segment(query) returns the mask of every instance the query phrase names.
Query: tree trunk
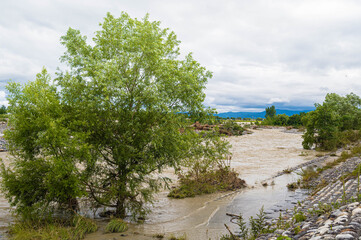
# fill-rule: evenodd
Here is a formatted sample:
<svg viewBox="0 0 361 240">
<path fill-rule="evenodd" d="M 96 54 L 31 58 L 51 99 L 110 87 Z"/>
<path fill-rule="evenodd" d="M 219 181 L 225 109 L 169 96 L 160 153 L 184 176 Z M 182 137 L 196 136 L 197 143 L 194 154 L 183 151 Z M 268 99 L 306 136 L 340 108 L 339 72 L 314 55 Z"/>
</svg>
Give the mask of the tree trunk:
<svg viewBox="0 0 361 240">
<path fill-rule="evenodd" d="M 123 219 L 126 217 L 125 198 L 124 200 L 124 198 L 120 198 L 117 200 L 115 217 Z"/>
<path fill-rule="evenodd" d="M 70 198 L 68 201 L 68 206 L 69 210 L 71 210 L 75 212 L 78 212 L 79 210 L 79 204 L 77 199 L 75 198 Z"/>
</svg>

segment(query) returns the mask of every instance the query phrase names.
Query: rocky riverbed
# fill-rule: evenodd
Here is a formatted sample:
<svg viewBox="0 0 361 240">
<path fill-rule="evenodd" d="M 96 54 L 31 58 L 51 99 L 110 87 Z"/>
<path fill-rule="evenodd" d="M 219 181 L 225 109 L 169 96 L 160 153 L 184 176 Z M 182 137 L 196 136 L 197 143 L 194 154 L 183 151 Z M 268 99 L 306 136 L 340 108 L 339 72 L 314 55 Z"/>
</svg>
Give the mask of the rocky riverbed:
<svg viewBox="0 0 361 240">
<path fill-rule="evenodd" d="M 257 239 L 261 240 L 270 239 L 298 239 L 302 240 L 311 239 L 361 239 L 361 202 L 359 198 L 361 189 L 360 182 L 357 178 L 341 181 L 340 178 L 346 174 L 352 172 L 361 162 L 361 157 L 351 157 L 344 162 L 330 169 L 325 170 L 316 178 L 310 183 L 314 187 L 322 182 L 324 187 L 320 188 L 303 201 L 296 204 L 293 209 L 285 209 L 281 210 L 281 218 L 275 217 L 267 220 L 267 224 L 275 226 L 283 221 L 283 225 L 272 233 L 262 235 Z M 313 164 L 322 165 L 336 157 L 329 155 L 313 160 Z M 339 149 L 337 156 L 341 151 Z M 266 214 L 270 214 L 268 210 Z"/>
</svg>

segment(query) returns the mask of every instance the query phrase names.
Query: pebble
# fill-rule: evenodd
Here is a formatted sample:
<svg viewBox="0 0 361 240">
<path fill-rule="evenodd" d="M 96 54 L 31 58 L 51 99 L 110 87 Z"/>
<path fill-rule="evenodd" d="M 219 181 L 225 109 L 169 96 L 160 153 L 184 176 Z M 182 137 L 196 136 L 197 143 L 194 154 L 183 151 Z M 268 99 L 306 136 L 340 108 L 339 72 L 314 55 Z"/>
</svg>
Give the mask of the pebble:
<svg viewBox="0 0 361 240">
<path fill-rule="evenodd" d="M 353 240 L 354 238 L 355 237 L 350 234 L 346 233 L 347 234 L 343 233 L 342 234 L 338 234 L 336 237 L 336 240 Z"/>
</svg>

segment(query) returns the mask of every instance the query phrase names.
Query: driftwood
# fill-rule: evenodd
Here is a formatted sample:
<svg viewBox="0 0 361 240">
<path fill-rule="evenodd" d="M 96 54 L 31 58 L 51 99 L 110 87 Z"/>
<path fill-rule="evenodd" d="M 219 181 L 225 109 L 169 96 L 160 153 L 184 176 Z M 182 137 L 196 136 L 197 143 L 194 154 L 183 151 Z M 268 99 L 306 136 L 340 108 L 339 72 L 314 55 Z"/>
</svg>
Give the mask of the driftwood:
<svg viewBox="0 0 361 240">
<path fill-rule="evenodd" d="M 234 235 L 226 224 L 224 224 L 226 228 L 230 234 L 233 240 L 238 240 L 238 238 Z"/>
</svg>

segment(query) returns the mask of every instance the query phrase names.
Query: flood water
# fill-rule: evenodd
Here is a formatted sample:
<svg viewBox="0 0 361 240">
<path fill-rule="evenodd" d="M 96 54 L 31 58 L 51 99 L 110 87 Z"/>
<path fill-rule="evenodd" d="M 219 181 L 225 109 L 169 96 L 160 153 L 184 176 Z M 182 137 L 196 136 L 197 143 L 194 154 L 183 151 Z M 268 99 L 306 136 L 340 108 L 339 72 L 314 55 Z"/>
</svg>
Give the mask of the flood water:
<svg viewBox="0 0 361 240">
<path fill-rule="evenodd" d="M 236 226 L 230 223 L 226 213 L 241 214 L 247 219 L 258 212 L 262 205 L 268 213 L 274 212 L 278 217 L 277 208 L 289 207 L 305 197 L 304 192 L 300 191 L 292 192 L 287 190 L 286 184 L 297 179 L 297 175 L 288 174 L 272 179 L 275 183 L 271 185 L 272 180 L 268 180 L 269 186 L 264 187 L 260 184 L 263 180 L 268 179 L 284 169 L 298 165 L 314 158 L 317 152 L 302 150 L 302 138 L 300 133 L 287 133 L 282 129 L 262 129 L 253 130 L 254 134 L 227 138 L 232 145 L 231 151 L 232 155 L 231 167 L 237 171 L 242 179 L 246 180 L 248 187 L 239 191 L 213 194 L 184 199 L 170 199 L 166 197 L 168 191 L 161 192 L 156 196 L 157 200 L 151 208 L 152 210 L 143 224 L 130 224 L 129 230 L 122 234 L 104 234 L 102 229 L 107 222 L 97 219 L 101 230 L 87 236 L 86 240 L 105 239 L 131 239 L 140 240 L 153 239 L 154 234 L 163 234 L 167 237 L 172 235 L 177 236 L 186 236 L 188 240 L 217 239 L 223 234 L 227 234 L 224 224 L 226 223 L 233 231 L 237 230 Z M 0 195 L 0 239 L 6 239 L 6 231 L 12 219 L 9 210 L 9 203 Z M 170 169 L 163 173 L 176 181 L 176 177 Z M 0 156 L 7 163 L 7 154 L 2 152 Z"/>
<path fill-rule="evenodd" d="M 217 239 L 222 235 L 227 233 L 224 224 L 226 223 L 233 231 L 237 230 L 236 226 L 230 223 L 230 219 L 225 213 L 241 214 L 247 219 L 258 212 L 262 205 L 268 213 L 278 216 L 277 208 L 291 207 L 306 196 L 304 192 L 299 190 L 294 192 L 288 191 L 286 187 L 287 183 L 296 181 L 298 175 L 292 174 L 283 175 L 269 181 L 269 186 L 265 187 L 261 185 L 262 181 L 270 178 L 286 168 L 293 167 L 315 158 L 316 152 L 302 149 L 302 138 L 300 133 L 287 133 L 282 129 L 262 129 L 253 130 L 254 134 L 227 138 L 232 145 L 232 158 L 231 165 L 248 184 L 248 188 L 235 192 L 230 192 L 213 194 L 184 199 L 170 199 L 166 197 L 168 190 L 157 194 L 157 200 L 152 208 L 152 213 L 148 215 L 147 219 L 144 224 L 131 225 L 128 231 L 122 234 L 104 234 L 102 228 L 97 232 L 86 237 L 87 240 L 104 239 L 133 239 L 137 240 L 154 239 L 153 235 L 162 234 L 166 236 L 186 236 L 188 240 Z M 162 173 L 176 180 L 175 175 L 170 170 Z M 99 221 L 100 226 L 104 226 L 105 222 Z"/>
</svg>

